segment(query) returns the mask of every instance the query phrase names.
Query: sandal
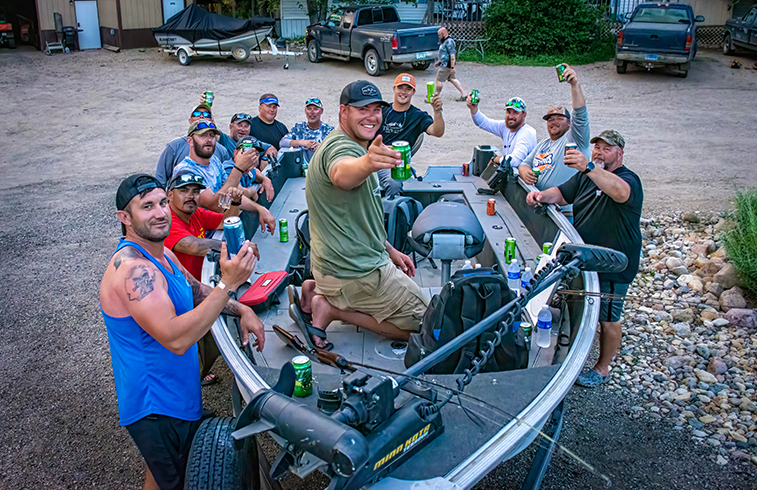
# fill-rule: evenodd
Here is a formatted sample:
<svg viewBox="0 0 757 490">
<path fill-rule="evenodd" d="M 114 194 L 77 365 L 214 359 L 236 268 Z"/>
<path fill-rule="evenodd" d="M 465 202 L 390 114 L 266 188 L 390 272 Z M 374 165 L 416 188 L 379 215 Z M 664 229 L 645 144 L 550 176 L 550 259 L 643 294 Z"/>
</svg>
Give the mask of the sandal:
<svg viewBox="0 0 757 490">
<path fill-rule="evenodd" d="M 297 289 L 294 285 L 289 285 L 287 289 L 290 305 L 292 304 L 296 305 L 302 316 L 304 320 L 308 323 L 312 324 L 312 313 L 307 313 L 303 311 L 301 306 L 300 299 Z"/>
<path fill-rule="evenodd" d="M 201 386 L 207 386 L 212 385 L 218 382 L 219 378 L 213 373 L 210 373 L 201 379 Z"/>
<path fill-rule="evenodd" d="M 324 347 L 318 347 L 313 341 L 314 336 L 326 340 L 327 336 L 325 331 L 315 327 L 310 323 L 305 320 L 300 309 L 294 304 L 290 304 L 289 310 L 290 316 L 301 331 L 302 332 L 309 347 L 313 349 L 320 349 L 329 351 L 333 349 L 333 343 L 328 341 Z"/>
<path fill-rule="evenodd" d="M 577 385 L 588 388 L 595 388 L 605 383 L 610 379 L 611 375 L 603 376 L 593 369 L 591 369 L 584 373 L 577 378 L 575 382 Z"/>
</svg>

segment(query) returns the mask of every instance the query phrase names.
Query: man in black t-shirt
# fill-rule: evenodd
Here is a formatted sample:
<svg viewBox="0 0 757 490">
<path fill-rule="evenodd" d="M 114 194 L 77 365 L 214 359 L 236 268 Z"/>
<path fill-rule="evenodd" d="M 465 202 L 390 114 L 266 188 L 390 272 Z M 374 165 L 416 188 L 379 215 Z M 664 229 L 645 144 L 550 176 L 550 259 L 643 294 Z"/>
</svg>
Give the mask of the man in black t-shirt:
<svg viewBox="0 0 757 490">
<path fill-rule="evenodd" d="M 392 105 L 382 109 L 382 123 L 378 133 L 382 135 L 384 144 L 390 147 L 393 141 L 407 141 L 412 149 L 423 132 L 436 137 L 444 136 L 445 126 L 442 114 L 442 101 L 440 95 L 435 95 L 431 102 L 434 112 L 434 117 L 412 105 L 411 100 L 416 91 L 415 77 L 407 73 L 402 73 L 395 78 L 393 90 L 394 94 L 394 100 Z M 379 181 L 387 197 L 397 196 L 402 191 L 402 182 L 391 179 L 391 169 L 378 170 Z"/>
<path fill-rule="evenodd" d="M 261 95 L 259 103 L 259 115 L 252 119 L 250 123 L 250 134 L 260 140 L 273 146 L 278 153 L 280 140 L 289 132 L 288 128 L 283 124 L 275 119 L 277 115 L 279 104 L 278 98 L 273 94 L 268 93 Z"/>
<path fill-rule="evenodd" d="M 579 150 L 567 150 L 564 156 L 564 164 L 579 171 L 564 184 L 541 191 L 530 192 L 527 197 L 528 204 L 554 203 L 562 206 L 573 203 L 574 226 L 586 243 L 610 248 L 623 252 L 628 258 L 628 267 L 620 273 L 599 273 L 601 294 L 610 296 L 601 298 L 600 319 L 600 355 L 593 369 L 579 376 L 575 383 L 587 387 L 596 387 L 609 379 L 611 363 L 620 346 L 622 335 L 620 319 L 624 303 L 623 299 L 638 270 L 639 265 L 642 239 L 639 226 L 643 201 L 643 192 L 640 180 L 634 172 L 623 166 L 625 140 L 617 131 L 607 130 L 590 140 L 593 145 L 592 161 L 588 161 Z"/>
</svg>

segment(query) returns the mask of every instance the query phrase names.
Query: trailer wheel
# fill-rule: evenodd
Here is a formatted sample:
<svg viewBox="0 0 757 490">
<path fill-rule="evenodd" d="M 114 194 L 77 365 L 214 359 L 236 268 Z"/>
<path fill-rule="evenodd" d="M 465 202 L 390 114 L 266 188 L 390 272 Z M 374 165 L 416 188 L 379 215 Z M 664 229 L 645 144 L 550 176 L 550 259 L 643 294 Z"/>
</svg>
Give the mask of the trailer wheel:
<svg viewBox="0 0 757 490">
<path fill-rule="evenodd" d="M 191 57 L 187 51 L 186 49 L 180 48 L 177 52 L 177 56 L 179 63 L 183 66 L 187 66 L 191 64 Z"/>
<path fill-rule="evenodd" d="M 248 50 L 243 46 L 234 46 L 231 51 L 233 58 L 239 61 L 244 61 L 248 58 L 250 54 Z"/>
<path fill-rule="evenodd" d="M 413 69 L 421 71 L 428 69 L 430 65 L 430 61 L 423 61 L 419 62 L 415 62 L 411 63 Z"/>
<path fill-rule="evenodd" d="M 383 73 L 384 69 L 384 63 L 375 49 L 369 49 L 365 55 L 364 59 L 364 63 L 367 73 L 372 76 L 379 76 Z"/>
<path fill-rule="evenodd" d="M 320 47 L 318 41 L 315 39 L 311 39 L 308 43 L 307 47 L 308 51 L 308 58 L 311 63 L 320 63 L 323 59 Z"/>
<path fill-rule="evenodd" d="M 248 438 L 245 442 L 245 449 L 240 451 L 235 448 L 231 434 L 236 428 L 234 419 L 230 417 L 207 418 L 202 424 L 195 435 L 188 457 L 185 479 L 185 490 L 257 490 L 261 489 L 257 448 L 256 438 Z"/>
</svg>

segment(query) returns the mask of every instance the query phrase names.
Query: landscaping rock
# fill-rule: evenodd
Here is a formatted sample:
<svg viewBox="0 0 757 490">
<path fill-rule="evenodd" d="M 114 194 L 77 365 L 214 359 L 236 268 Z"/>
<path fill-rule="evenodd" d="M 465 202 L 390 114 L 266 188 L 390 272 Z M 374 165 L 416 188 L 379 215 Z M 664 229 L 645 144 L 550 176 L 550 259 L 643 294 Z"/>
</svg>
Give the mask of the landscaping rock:
<svg viewBox="0 0 757 490">
<path fill-rule="evenodd" d="M 696 375 L 699 380 L 705 383 L 713 384 L 718 382 L 716 376 L 707 371 L 702 370 L 695 370 Z M 705 422 L 700 419 L 700 421 Z"/>
<path fill-rule="evenodd" d="M 734 287 L 725 291 L 720 295 L 719 302 L 721 309 L 726 312 L 733 308 L 745 308 L 747 304 L 743 296 L 743 291 L 737 286 Z"/>
<path fill-rule="evenodd" d="M 736 326 L 753 330 L 757 328 L 757 310 L 741 308 L 732 308 L 728 310 L 725 320 Z"/>
<path fill-rule="evenodd" d="M 713 375 L 722 375 L 728 370 L 727 366 L 723 361 L 723 360 L 717 357 L 713 357 L 708 364 L 707 371 Z"/>
<path fill-rule="evenodd" d="M 714 275 L 714 279 L 717 283 L 721 284 L 724 289 L 730 289 L 736 286 L 740 286 L 741 282 L 738 277 L 735 269 L 732 264 L 728 263 Z"/>
</svg>

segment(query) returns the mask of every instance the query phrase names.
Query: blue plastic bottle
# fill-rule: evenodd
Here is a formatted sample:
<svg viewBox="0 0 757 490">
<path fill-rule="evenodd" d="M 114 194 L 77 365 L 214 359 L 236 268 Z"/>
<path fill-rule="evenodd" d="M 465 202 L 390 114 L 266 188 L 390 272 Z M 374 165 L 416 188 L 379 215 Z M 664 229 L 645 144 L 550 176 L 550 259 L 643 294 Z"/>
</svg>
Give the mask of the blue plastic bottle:
<svg viewBox="0 0 757 490">
<path fill-rule="evenodd" d="M 552 315 L 547 305 L 543 305 L 538 315 L 538 319 L 535 337 L 536 344 L 540 347 L 545 348 L 550 347 L 551 341 Z"/>
</svg>

